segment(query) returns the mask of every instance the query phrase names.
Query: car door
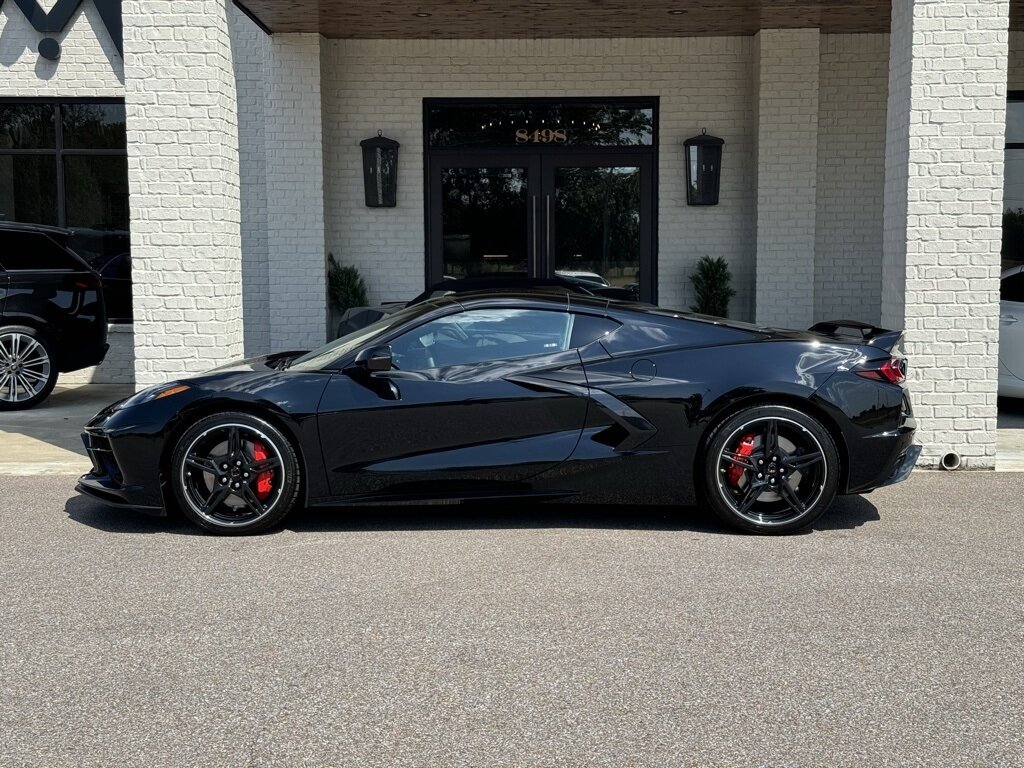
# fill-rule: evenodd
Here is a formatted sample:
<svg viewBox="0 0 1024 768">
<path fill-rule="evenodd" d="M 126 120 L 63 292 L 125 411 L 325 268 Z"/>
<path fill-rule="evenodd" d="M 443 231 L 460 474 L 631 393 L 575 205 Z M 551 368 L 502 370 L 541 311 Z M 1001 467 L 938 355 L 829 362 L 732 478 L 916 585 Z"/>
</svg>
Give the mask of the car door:
<svg viewBox="0 0 1024 768">
<path fill-rule="evenodd" d="M 1024 379 L 1024 271 L 1017 272 L 1004 277 L 1001 282 L 1000 325 L 1000 348 L 999 357 L 1001 365 L 1016 377 Z"/>
<path fill-rule="evenodd" d="M 524 490 L 523 483 L 568 459 L 580 438 L 587 412 L 587 391 L 579 353 L 571 347 L 571 321 L 569 312 L 499 306 L 474 308 L 429 321 L 390 341 L 393 370 L 373 373 L 353 369 L 333 375 L 320 406 L 321 441 L 332 492 L 337 496 L 372 494 L 452 495 Z"/>
</svg>

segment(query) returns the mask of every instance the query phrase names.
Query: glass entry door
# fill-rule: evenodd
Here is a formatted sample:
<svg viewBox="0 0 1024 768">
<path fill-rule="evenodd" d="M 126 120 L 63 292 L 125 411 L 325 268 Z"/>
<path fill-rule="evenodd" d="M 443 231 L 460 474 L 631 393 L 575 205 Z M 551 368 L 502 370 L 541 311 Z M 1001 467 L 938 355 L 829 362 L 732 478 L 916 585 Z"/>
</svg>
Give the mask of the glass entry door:
<svg viewBox="0 0 1024 768">
<path fill-rule="evenodd" d="M 537 258 L 538 201 L 540 180 L 540 165 L 537 158 L 526 158 L 500 154 L 461 154 L 454 161 L 433 163 L 430 170 L 428 207 L 429 217 L 430 282 L 491 273 L 535 273 Z"/>
<path fill-rule="evenodd" d="M 646 301 L 654 300 L 652 156 L 635 154 L 560 152 L 499 152 L 433 156 L 430 162 L 428 188 L 430 281 L 502 272 L 544 277 L 560 276 L 626 290 L 626 295 Z"/>
<path fill-rule="evenodd" d="M 584 281 L 591 281 L 600 286 L 626 289 L 630 298 L 650 301 L 653 297 L 652 274 L 653 248 L 651 164 L 649 157 L 634 156 L 618 158 L 602 154 L 586 156 L 568 154 L 545 157 L 542 166 L 544 201 L 544 263 L 547 273 Z"/>
</svg>

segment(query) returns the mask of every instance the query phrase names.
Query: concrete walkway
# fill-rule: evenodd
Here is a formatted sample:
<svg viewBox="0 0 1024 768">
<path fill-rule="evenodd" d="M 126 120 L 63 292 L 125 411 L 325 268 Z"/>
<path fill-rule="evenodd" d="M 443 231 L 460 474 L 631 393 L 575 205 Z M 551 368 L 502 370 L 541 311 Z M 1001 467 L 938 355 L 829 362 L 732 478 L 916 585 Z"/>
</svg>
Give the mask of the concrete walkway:
<svg viewBox="0 0 1024 768">
<path fill-rule="evenodd" d="M 84 474 L 91 467 L 80 438 L 83 425 L 106 405 L 132 394 L 133 387 L 91 384 L 75 386 L 58 386 L 50 397 L 39 406 L 31 410 L 0 413 L 0 475 Z"/>
</svg>

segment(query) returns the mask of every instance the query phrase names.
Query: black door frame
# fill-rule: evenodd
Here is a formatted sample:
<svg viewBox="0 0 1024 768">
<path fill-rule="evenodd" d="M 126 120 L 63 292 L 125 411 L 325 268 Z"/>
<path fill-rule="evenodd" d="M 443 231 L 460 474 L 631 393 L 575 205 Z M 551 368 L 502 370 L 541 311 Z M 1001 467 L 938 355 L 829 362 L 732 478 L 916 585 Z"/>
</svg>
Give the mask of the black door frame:
<svg viewBox="0 0 1024 768">
<path fill-rule="evenodd" d="M 433 187 L 440 178 L 439 169 L 446 166 L 483 167 L 517 167 L 536 168 L 539 187 L 536 193 L 530 190 L 531 200 L 528 208 L 529 262 L 533 274 L 538 274 L 549 254 L 539 245 L 549 233 L 537 231 L 548 221 L 539 209 L 549 181 L 546 169 L 560 164 L 571 168 L 575 162 L 582 166 L 640 166 L 642 175 L 641 206 L 647 208 L 649 225 L 641 234 L 640 270 L 641 300 L 656 303 L 658 290 L 658 219 L 659 97 L 553 97 L 531 98 L 502 97 L 498 98 L 424 98 L 423 103 L 425 262 L 425 287 L 429 287 L 443 271 L 443 234 L 440 230 L 441 200 Z M 600 146 L 526 145 L 520 148 L 506 146 L 490 148 L 473 147 L 435 148 L 430 147 L 429 116 L 431 107 L 446 106 L 520 104 L 544 104 L 573 103 L 651 107 L 653 115 L 652 144 L 643 146 Z"/>
</svg>

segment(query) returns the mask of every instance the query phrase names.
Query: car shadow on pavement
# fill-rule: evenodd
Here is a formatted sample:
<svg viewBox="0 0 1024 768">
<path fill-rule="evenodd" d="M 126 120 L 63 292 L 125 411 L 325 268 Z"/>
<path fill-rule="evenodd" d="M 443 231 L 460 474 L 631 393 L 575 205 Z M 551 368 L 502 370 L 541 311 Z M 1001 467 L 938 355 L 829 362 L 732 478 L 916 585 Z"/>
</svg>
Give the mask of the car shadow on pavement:
<svg viewBox="0 0 1024 768">
<path fill-rule="evenodd" d="M 285 527 L 295 532 L 393 530 L 450 530 L 552 528 L 583 528 L 629 530 L 685 530 L 706 533 L 736 534 L 733 530 L 725 527 L 710 511 L 697 507 L 614 504 L 527 503 L 503 501 L 489 504 L 481 504 L 306 509 L 295 513 L 285 522 Z M 848 496 L 837 499 L 832 508 L 808 531 L 852 529 L 880 519 L 877 508 L 864 496 Z"/>
<path fill-rule="evenodd" d="M 203 532 L 178 515 L 168 517 L 148 515 L 129 508 L 118 507 L 105 504 L 101 501 L 81 495 L 75 495 L 68 499 L 65 505 L 65 512 L 72 521 L 103 531 L 111 533 L 142 534 L 171 533 L 185 535 L 204 535 Z"/>
<path fill-rule="evenodd" d="M 580 528 L 633 530 L 684 530 L 697 532 L 736 534 L 718 521 L 710 511 L 695 507 L 613 504 L 583 504 L 520 502 L 503 501 L 487 504 L 483 503 L 321 508 L 296 510 L 285 522 L 284 528 L 297 533 L 389 530 L 446 530 Z M 166 533 L 185 535 L 206 535 L 179 515 L 167 517 L 149 516 L 130 509 L 114 507 L 84 496 L 73 496 L 65 504 L 65 512 L 72 521 L 109 533 L 143 534 Z M 806 532 L 852 529 L 880 519 L 877 508 L 865 496 L 845 496 L 838 498 L 830 510 Z"/>
</svg>

